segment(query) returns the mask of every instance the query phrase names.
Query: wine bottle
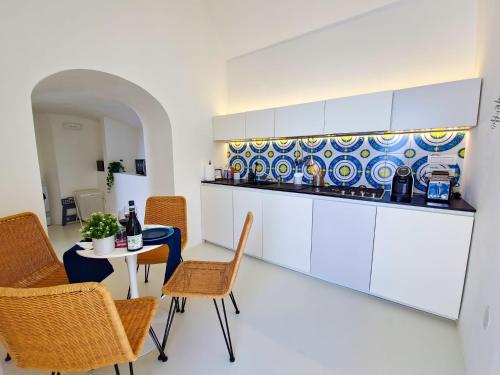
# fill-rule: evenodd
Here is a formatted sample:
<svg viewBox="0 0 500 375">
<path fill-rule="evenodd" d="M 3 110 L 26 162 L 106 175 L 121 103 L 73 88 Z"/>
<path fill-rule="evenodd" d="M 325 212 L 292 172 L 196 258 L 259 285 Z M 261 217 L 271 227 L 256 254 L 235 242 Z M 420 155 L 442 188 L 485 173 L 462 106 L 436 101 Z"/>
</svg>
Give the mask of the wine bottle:
<svg viewBox="0 0 500 375">
<path fill-rule="evenodd" d="M 135 204 L 132 199 L 129 203 L 129 217 L 126 228 L 127 242 L 127 251 L 135 251 L 139 250 L 143 248 L 143 244 L 142 229 L 140 223 L 137 218 L 135 210 Z"/>
</svg>

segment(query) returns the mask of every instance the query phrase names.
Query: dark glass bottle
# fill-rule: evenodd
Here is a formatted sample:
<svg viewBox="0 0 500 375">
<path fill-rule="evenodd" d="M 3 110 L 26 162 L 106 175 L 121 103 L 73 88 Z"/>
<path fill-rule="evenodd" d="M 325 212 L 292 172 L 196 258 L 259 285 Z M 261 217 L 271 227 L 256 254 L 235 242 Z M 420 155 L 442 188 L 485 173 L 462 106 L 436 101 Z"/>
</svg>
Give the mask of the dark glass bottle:
<svg viewBox="0 0 500 375">
<path fill-rule="evenodd" d="M 139 221 L 137 218 L 135 210 L 135 204 L 132 199 L 129 203 L 129 216 L 128 221 L 126 226 L 127 244 L 127 251 L 135 251 L 139 250 L 143 248 L 143 244 L 142 229 Z"/>
</svg>

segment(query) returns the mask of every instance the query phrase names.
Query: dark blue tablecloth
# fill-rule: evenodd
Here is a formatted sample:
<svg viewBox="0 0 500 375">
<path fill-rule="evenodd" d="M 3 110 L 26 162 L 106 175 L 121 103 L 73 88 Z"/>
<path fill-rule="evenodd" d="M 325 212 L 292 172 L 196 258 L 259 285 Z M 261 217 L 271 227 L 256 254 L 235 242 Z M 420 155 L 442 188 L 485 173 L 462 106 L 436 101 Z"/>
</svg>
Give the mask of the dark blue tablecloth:
<svg viewBox="0 0 500 375">
<path fill-rule="evenodd" d="M 83 257 L 77 254 L 77 250 L 83 250 L 80 246 L 76 245 L 63 254 L 63 261 L 67 276 L 70 283 L 93 282 L 100 282 L 110 275 L 114 270 L 110 262 L 106 259 L 96 259 Z"/>
<path fill-rule="evenodd" d="M 63 261 L 70 284 L 71 283 L 90 282 L 100 282 L 110 275 L 114 270 L 110 262 L 106 259 L 96 259 L 83 257 L 77 254 L 76 250 L 83 250 L 77 244 L 63 254 Z M 173 234 L 166 238 L 158 240 L 145 240 L 143 245 L 155 245 L 164 244 L 169 246 L 169 255 L 166 263 L 166 267 L 164 279 L 164 284 L 171 277 L 181 260 L 181 233 L 178 228 L 174 228 Z"/>
<path fill-rule="evenodd" d="M 181 233 L 179 228 L 175 227 L 173 234 L 166 238 L 158 240 L 144 240 L 144 245 L 154 245 L 165 244 L 169 246 L 169 253 L 166 264 L 166 268 L 164 278 L 164 284 L 167 282 L 174 272 L 181 261 Z"/>
</svg>

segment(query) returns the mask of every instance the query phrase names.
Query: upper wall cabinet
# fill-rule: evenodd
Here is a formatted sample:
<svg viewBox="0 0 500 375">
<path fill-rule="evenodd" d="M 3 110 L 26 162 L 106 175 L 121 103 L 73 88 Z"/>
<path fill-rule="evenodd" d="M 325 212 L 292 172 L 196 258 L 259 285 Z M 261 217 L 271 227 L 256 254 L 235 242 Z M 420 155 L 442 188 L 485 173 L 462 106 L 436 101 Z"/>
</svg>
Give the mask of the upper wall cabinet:
<svg viewBox="0 0 500 375">
<path fill-rule="evenodd" d="M 235 114 L 213 117 L 213 139 L 217 141 L 218 140 L 226 140 L 241 139 L 245 139 L 245 113 L 239 113 Z"/>
<path fill-rule="evenodd" d="M 463 80 L 399 90 L 367 94 L 316 102 L 214 117 L 213 122 L 214 140 L 235 140 L 280 137 L 303 137 L 320 135 L 417 130 L 476 126 L 480 99 L 481 78 Z"/>
<path fill-rule="evenodd" d="M 395 131 L 402 130 L 424 129 L 454 127 L 477 126 L 477 121 L 481 84 L 481 79 L 468 79 L 466 80 L 456 81 L 400 90 L 394 92 L 392 119 L 391 130 Z"/>
<path fill-rule="evenodd" d="M 322 134 L 324 129 L 324 107 L 325 101 L 316 102 L 277 108 L 275 114 L 275 137 L 296 137 Z"/>
<path fill-rule="evenodd" d="M 246 139 L 259 138 L 271 138 L 275 136 L 275 130 L 274 126 L 275 118 L 275 109 L 266 109 L 264 110 L 252 111 L 246 113 Z"/>
<path fill-rule="evenodd" d="M 386 131 L 390 130 L 391 122 L 391 115 L 393 95 L 392 91 L 361 95 L 342 98 L 327 100 L 325 106 L 325 134 L 360 133 L 379 131 Z"/>
</svg>

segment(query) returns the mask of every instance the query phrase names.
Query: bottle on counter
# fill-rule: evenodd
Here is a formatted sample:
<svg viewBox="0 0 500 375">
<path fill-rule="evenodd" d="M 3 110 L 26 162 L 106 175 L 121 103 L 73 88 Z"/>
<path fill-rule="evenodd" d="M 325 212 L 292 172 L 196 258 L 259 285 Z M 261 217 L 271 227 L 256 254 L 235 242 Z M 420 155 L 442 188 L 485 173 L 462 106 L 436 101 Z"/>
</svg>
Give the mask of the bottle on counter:
<svg viewBox="0 0 500 375">
<path fill-rule="evenodd" d="M 129 203 L 129 216 L 128 221 L 126 226 L 127 244 L 127 251 L 135 251 L 139 250 L 143 248 L 143 243 L 142 230 L 141 225 L 137 217 L 135 209 L 135 204 L 132 199 Z"/>
</svg>

